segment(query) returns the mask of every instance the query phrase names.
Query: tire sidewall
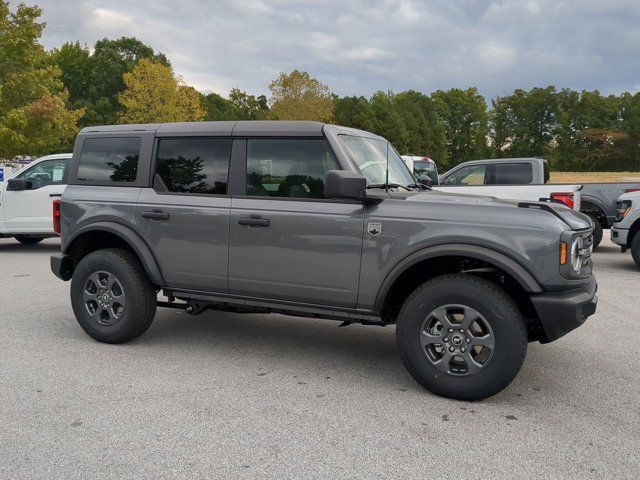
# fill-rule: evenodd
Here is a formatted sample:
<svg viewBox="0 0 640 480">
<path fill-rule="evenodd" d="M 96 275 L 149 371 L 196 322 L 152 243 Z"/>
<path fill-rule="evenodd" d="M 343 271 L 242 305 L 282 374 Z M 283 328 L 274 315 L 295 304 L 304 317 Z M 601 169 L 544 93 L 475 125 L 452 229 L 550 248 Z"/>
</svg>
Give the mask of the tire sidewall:
<svg viewBox="0 0 640 480">
<path fill-rule="evenodd" d="M 514 315 L 514 309 L 506 295 L 492 295 L 492 291 L 477 283 L 461 280 L 430 281 L 429 288 L 424 289 L 404 306 L 398 340 L 399 346 L 404 352 L 404 359 L 410 372 L 420 383 L 439 395 L 462 399 L 475 399 L 493 395 L 509 384 L 516 375 L 523 362 L 527 344 L 526 333 L 521 315 Z M 420 341 L 420 332 L 423 322 L 429 313 L 438 307 L 447 304 L 459 304 L 473 308 L 482 314 L 491 327 L 495 340 L 495 349 L 488 365 L 475 375 L 467 376 L 454 376 L 440 372 L 427 358 Z"/>
<path fill-rule="evenodd" d="M 593 238 L 593 249 L 595 250 L 600 244 L 602 240 L 603 236 L 603 227 L 598 218 L 590 215 L 590 217 L 594 223 Z"/>
<path fill-rule="evenodd" d="M 79 263 L 74 272 L 71 283 L 71 299 L 76 318 L 83 329 L 92 337 L 97 340 L 109 343 L 116 343 L 127 337 L 132 330 L 136 328 L 140 319 L 144 317 L 144 307 L 145 303 L 144 295 L 135 279 L 135 272 L 117 257 L 106 252 L 96 252 L 87 256 Z M 126 300 L 125 313 L 116 324 L 109 326 L 99 324 L 88 312 L 83 302 L 83 289 L 89 277 L 97 271 L 104 271 L 115 275 L 122 287 Z"/>
<path fill-rule="evenodd" d="M 634 237 L 631 243 L 631 251 L 632 257 L 637 266 L 640 267 L 640 232 L 637 232 Z"/>
</svg>

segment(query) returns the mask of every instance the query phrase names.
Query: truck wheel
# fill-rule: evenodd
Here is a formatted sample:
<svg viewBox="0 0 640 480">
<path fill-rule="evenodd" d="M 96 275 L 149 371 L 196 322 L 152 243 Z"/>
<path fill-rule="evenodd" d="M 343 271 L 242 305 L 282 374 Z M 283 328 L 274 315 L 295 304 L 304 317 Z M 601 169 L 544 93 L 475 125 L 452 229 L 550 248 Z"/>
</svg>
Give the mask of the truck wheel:
<svg viewBox="0 0 640 480">
<path fill-rule="evenodd" d="M 593 237 L 593 249 L 595 250 L 600 244 L 602 240 L 603 236 L 603 227 L 598 218 L 592 215 L 589 215 L 594 224 Z"/>
<path fill-rule="evenodd" d="M 44 238 L 42 237 L 35 237 L 24 235 L 16 235 L 14 238 L 19 242 L 22 244 L 29 245 L 33 245 L 41 242 Z"/>
<path fill-rule="evenodd" d="M 146 274 L 135 255 L 124 249 L 103 249 L 89 254 L 80 261 L 73 274 L 71 285 L 71 301 L 76 318 L 84 331 L 97 341 L 108 343 L 122 343 L 132 340 L 146 331 L 154 319 L 157 303 L 156 290 L 147 278 Z"/>
<path fill-rule="evenodd" d="M 396 335 L 397 343 L 404 364 L 415 380 L 428 390 L 438 395 L 461 400 L 480 400 L 498 393 L 511 383 L 523 364 L 527 347 L 527 334 L 526 325 L 521 313 L 511 298 L 498 286 L 482 278 L 466 274 L 448 274 L 434 278 L 415 290 L 406 300 L 397 319 Z"/>
<path fill-rule="evenodd" d="M 634 237 L 631 243 L 631 250 L 632 256 L 637 266 L 640 267 L 640 232 L 637 232 Z"/>
</svg>

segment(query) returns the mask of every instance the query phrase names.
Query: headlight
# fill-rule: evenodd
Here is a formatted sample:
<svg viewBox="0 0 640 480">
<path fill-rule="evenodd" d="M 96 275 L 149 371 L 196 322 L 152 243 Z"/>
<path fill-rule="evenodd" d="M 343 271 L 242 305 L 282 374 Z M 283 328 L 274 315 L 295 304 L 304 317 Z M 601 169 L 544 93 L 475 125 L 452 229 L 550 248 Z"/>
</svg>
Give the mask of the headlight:
<svg viewBox="0 0 640 480">
<path fill-rule="evenodd" d="M 617 202 L 616 207 L 617 205 L 616 212 L 616 217 L 614 221 L 617 222 L 622 221 L 631 210 L 632 202 L 629 200 L 625 200 L 620 202 Z"/>
<path fill-rule="evenodd" d="M 593 237 L 591 233 L 582 233 L 566 231 L 561 236 L 559 261 L 561 275 L 568 279 L 587 278 L 591 273 L 591 262 L 590 258 L 592 253 L 592 239 Z"/>
<path fill-rule="evenodd" d="M 584 248 L 584 242 L 582 237 L 578 235 L 573 241 L 571 247 L 571 252 L 570 259 L 572 268 L 575 273 L 579 274 L 582 268 L 585 253 Z"/>
</svg>

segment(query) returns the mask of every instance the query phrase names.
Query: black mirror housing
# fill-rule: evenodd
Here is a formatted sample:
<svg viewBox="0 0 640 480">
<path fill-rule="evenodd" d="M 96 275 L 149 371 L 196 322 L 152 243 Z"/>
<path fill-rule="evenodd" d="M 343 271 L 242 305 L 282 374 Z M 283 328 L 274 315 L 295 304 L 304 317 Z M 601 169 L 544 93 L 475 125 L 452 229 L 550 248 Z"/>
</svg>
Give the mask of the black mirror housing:
<svg viewBox="0 0 640 480">
<path fill-rule="evenodd" d="M 32 182 L 27 180 L 21 179 L 10 179 L 7 183 L 7 191 L 17 191 L 28 190 L 32 188 Z"/>
<path fill-rule="evenodd" d="M 358 173 L 344 170 L 329 170 L 325 176 L 325 194 L 326 198 L 343 199 L 364 200 L 366 193 L 366 181 L 365 177 Z"/>
</svg>

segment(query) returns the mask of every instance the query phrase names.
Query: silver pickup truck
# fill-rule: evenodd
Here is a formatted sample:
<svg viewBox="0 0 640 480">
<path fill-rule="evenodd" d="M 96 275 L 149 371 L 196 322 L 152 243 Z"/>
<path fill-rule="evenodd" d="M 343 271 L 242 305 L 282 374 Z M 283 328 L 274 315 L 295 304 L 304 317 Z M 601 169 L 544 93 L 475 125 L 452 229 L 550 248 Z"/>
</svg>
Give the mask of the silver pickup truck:
<svg viewBox="0 0 640 480">
<path fill-rule="evenodd" d="M 554 194 L 555 199 L 562 200 L 562 190 L 568 186 L 557 184 L 549 184 L 549 170 L 548 163 L 545 159 L 534 157 L 521 158 L 491 159 L 463 162 L 440 176 L 439 181 L 440 187 L 444 187 L 474 185 L 495 186 L 500 185 L 518 191 L 516 186 L 529 185 L 541 185 L 546 184 Z M 582 183 L 580 189 L 580 205 L 575 207 L 589 216 L 594 220 L 594 249 L 600 244 L 602 237 L 602 230 L 611 227 L 616 217 L 616 202 L 619 196 L 625 193 L 640 190 L 640 182 L 625 182 L 621 183 Z M 456 192 L 462 193 L 462 190 L 456 188 Z M 480 190 L 475 190 L 471 193 L 476 193 Z M 489 189 L 486 194 L 491 194 Z"/>
<path fill-rule="evenodd" d="M 86 127 L 78 136 L 69 169 L 69 185 L 54 209 L 54 225 L 61 234 L 62 252 L 51 259 L 52 270 L 60 279 L 71 280 L 71 303 L 80 326 L 95 340 L 114 344 L 133 340 L 150 327 L 158 305 L 197 314 L 207 309 L 246 313 L 271 312 L 379 326 L 395 324 L 398 348 L 407 369 L 420 384 L 439 395 L 468 400 L 487 398 L 509 385 L 524 362 L 528 341 L 550 342 L 578 327 L 595 311 L 597 299 L 591 260 L 592 225 L 587 216 L 556 204 L 509 201 L 480 196 L 449 194 L 422 189 L 388 140 L 364 131 L 313 122 L 245 122 L 241 121 Z M 161 290 L 168 301 L 157 301 Z"/>
</svg>

